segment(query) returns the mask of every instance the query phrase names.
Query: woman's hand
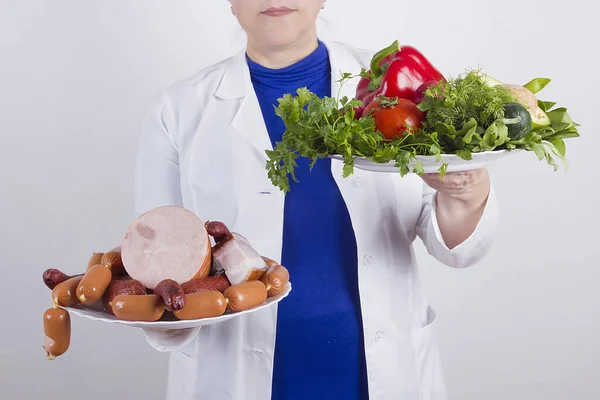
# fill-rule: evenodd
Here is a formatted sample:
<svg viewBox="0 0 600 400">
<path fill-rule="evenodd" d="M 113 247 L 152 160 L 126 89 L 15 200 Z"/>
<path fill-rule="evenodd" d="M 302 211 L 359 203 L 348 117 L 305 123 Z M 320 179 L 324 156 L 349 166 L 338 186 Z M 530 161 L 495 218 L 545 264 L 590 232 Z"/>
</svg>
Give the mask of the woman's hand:
<svg viewBox="0 0 600 400">
<path fill-rule="evenodd" d="M 473 233 L 484 211 L 490 189 L 490 180 L 487 168 L 473 170 L 447 173 L 441 179 L 438 173 L 424 174 L 422 178 L 426 184 L 437 191 L 436 208 L 436 215 L 439 227 L 446 246 L 451 249 L 459 245 Z"/>
<path fill-rule="evenodd" d="M 142 328 L 144 334 L 148 343 L 157 350 L 163 352 L 177 351 L 189 344 L 196 336 L 201 328 L 202 327 L 192 327 L 194 328 L 174 329 L 164 330 L 160 329 Z"/>
</svg>

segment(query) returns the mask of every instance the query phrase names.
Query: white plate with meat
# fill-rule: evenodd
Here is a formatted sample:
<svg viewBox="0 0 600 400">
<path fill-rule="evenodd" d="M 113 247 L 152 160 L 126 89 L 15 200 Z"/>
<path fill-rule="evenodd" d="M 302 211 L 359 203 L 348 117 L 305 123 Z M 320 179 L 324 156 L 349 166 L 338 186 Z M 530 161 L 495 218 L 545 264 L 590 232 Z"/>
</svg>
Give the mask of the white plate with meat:
<svg viewBox="0 0 600 400">
<path fill-rule="evenodd" d="M 272 297 L 268 297 L 265 302 L 257 306 L 241 311 L 233 312 L 228 310 L 222 315 L 216 317 L 212 317 L 189 320 L 180 320 L 171 312 L 165 312 L 160 320 L 152 322 L 146 321 L 133 321 L 121 320 L 114 316 L 104 311 L 101 303 L 89 306 L 85 306 L 81 304 L 71 307 L 64 307 L 71 313 L 75 315 L 97 321 L 118 324 L 140 328 L 147 328 L 163 330 L 182 329 L 206 326 L 220 323 L 242 315 L 259 311 L 273 306 L 288 296 L 292 289 L 291 282 L 288 282 L 284 290 L 278 295 Z"/>
<path fill-rule="evenodd" d="M 158 329 L 181 329 L 216 324 L 238 316 L 272 306 L 287 296 L 291 290 L 288 270 L 269 258 L 261 256 L 244 236 L 230 231 L 223 223 L 215 221 L 205 223 L 192 211 L 176 206 L 162 206 L 149 211 L 138 217 L 130 226 L 120 248 L 120 259 L 130 279 L 111 278 L 111 273 L 102 265 L 95 266 L 93 272 L 86 272 L 77 289 L 89 294 L 77 305 L 65 304 L 76 315 L 105 322 Z M 103 279 L 95 279 L 96 272 Z M 97 301 L 99 292 L 103 301 Z M 211 237 L 216 241 L 211 245 Z"/>
<path fill-rule="evenodd" d="M 514 150 L 503 150 L 472 153 L 472 160 L 465 160 L 454 154 L 443 154 L 442 158 L 447 165 L 446 172 L 456 172 L 477 169 L 486 167 L 506 157 L 525 151 L 521 149 Z M 395 165 L 395 160 L 388 163 L 377 163 L 362 157 L 357 157 L 354 161 L 354 166 L 359 169 L 375 172 L 394 173 L 398 173 L 399 169 Z M 438 173 L 442 162 L 437 161 L 435 156 L 416 156 L 414 160 L 409 165 L 412 173 L 416 160 L 423 162 L 423 168 L 425 173 Z M 343 156 L 334 154 L 331 158 L 343 161 Z"/>
<path fill-rule="evenodd" d="M 42 278 L 45 284 L 52 292 L 53 306 L 44 313 L 45 348 L 48 359 L 53 359 L 65 353 L 69 347 L 71 333 L 70 314 L 101 322 L 149 329 L 144 332 L 181 330 L 216 324 L 244 315 L 273 307 L 289 295 L 292 287 L 288 270 L 273 260 L 258 253 L 244 236 L 230 231 L 222 222 L 214 221 L 203 222 L 194 212 L 178 206 L 163 206 L 152 209 L 138 217 L 130 226 L 120 246 L 105 253 L 95 253 L 90 257 L 86 271 L 72 276 L 53 268 L 44 271 Z"/>
</svg>

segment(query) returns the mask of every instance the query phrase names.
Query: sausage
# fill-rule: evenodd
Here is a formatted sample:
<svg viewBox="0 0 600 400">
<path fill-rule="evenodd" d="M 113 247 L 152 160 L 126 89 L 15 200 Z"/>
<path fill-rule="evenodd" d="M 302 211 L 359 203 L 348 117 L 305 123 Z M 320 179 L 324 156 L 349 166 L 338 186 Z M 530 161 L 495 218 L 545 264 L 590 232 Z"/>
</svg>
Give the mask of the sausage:
<svg viewBox="0 0 600 400">
<path fill-rule="evenodd" d="M 268 293 L 268 297 L 272 297 L 278 295 L 282 293 L 289 281 L 289 271 L 284 267 L 280 265 L 275 265 L 270 267 L 266 274 L 260 280 L 265 284 Z"/>
<path fill-rule="evenodd" d="M 55 305 L 53 308 L 46 310 L 43 316 L 44 322 L 44 328 L 45 338 L 43 348 L 45 349 L 47 359 L 52 360 L 66 352 L 70 345 L 71 327 L 70 316 L 67 311 Z"/>
<path fill-rule="evenodd" d="M 116 317 L 121 320 L 134 321 L 140 321 L 153 322 L 158 320 L 164 315 L 165 307 L 160 297 L 153 294 L 147 294 L 145 295 L 121 295 L 115 296 L 111 303 L 112 309 Z"/>
<path fill-rule="evenodd" d="M 227 301 L 221 292 L 213 290 L 213 291 L 198 292 L 186 295 L 186 304 L 184 308 L 173 313 L 178 319 L 187 320 L 206 318 L 216 317 L 224 314 L 227 307 Z"/>
<path fill-rule="evenodd" d="M 122 275 L 126 273 L 122 259 L 121 251 L 121 247 L 117 247 L 104 254 L 101 258 L 100 264 L 104 265 L 111 270 L 112 276 L 117 276 Z"/>
<path fill-rule="evenodd" d="M 165 306 L 168 311 L 175 311 L 183 309 L 185 305 L 186 299 L 184 291 L 179 283 L 171 279 L 165 279 L 160 282 L 154 289 L 154 294 L 155 294 L 162 298 L 163 302 Z"/>
<path fill-rule="evenodd" d="M 44 271 L 42 278 L 45 284 L 48 288 L 52 290 L 59 284 L 67 280 L 77 276 L 83 276 L 83 274 L 76 275 L 70 276 L 57 269 L 48 269 Z"/>
<path fill-rule="evenodd" d="M 101 264 L 101 261 L 105 253 L 98 253 L 94 252 L 90 258 L 86 270 L 91 268 L 93 266 L 99 264 Z"/>
<path fill-rule="evenodd" d="M 47 287 L 52 290 L 59 284 L 65 281 L 75 277 L 83 276 L 85 274 L 68 275 L 57 269 L 47 269 L 43 274 L 43 280 Z M 104 253 L 93 253 L 88 263 L 86 270 L 90 268 L 95 265 L 100 264 Z"/>
<path fill-rule="evenodd" d="M 102 297 L 103 306 L 106 312 L 112 315 L 114 315 L 111 305 L 111 303 L 116 296 L 121 295 L 142 295 L 146 294 L 146 289 L 142 283 L 134 279 L 117 277 L 113 279 Z"/>
<path fill-rule="evenodd" d="M 267 290 L 265 285 L 260 281 L 247 281 L 227 288 L 224 293 L 227 303 L 227 307 L 229 310 L 234 312 L 246 310 L 259 305 L 265 302 L 267 298 Z"/>
<path fill-rule="evenodd" d="M 181 285 L 183 290 L 185 294 L 190 294 L 199 292 L 212 291 L 217 290 L 215 291 L 223 292 L 231 285 L 229 281 L 225 275 L 219 275 L 200 279 L 194 279 L 184 283 Z"/>
<path fill-rule="evenodd" d="M 216 243 L 218 243 L 226 238 L 230 237 L 231 233 L 224 223 L 217 221 L 207 221 L 205 224 L 208 234 L 213 237 Z"/>
<path fill-rule="evenodd" d="M 263 256 L 262 257 L 263 259 L 266 263 L 269 268 L 274 267 L 272 266 L 280 265 L 277 262 L 267 257 Z"/>
<path fill-rule="evenodd" d="M 99 301 L 108 287 L 111 281 L 111 273 L 110 269 L 103 265 L 98 264 L 87 270 L 77 288 L 77 296 L 81 302 L 86 305 L 90 305 Z"/>
<path fill-rule="evenodd" d="M 65 281 L 55 286 L 52 292 L 52 297 L 55 303 L 61 306 L 66 307 L 70 307 L 75 305 L 80 302 L 77 296 L 77 288 L 79 284 L 83 278 L 83 276 L 76 276 Z"/>
</svg>

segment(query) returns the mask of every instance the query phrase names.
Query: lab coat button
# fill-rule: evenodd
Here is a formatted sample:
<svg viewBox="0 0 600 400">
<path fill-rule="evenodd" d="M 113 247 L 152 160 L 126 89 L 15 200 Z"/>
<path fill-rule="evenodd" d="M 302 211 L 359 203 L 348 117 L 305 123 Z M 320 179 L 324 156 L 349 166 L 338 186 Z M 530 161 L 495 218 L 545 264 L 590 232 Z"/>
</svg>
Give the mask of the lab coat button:
<svg viewBox="0 0 600 400">
<path fill-rule="evenodd" d="M 376 341 L 380 341 L 382 340 L 384 336 L 384 332 L 380 330 L 378 331 L 377 331 L 375 335 L 375 339 Z"/>
<path fill-rule="evenodd" d="M 372 265 L 372 260 L 373 258 L 371 254 L 365 254 L 363 258 L 363 263 L 368 266 L 371 265 Z"/>
</svg>

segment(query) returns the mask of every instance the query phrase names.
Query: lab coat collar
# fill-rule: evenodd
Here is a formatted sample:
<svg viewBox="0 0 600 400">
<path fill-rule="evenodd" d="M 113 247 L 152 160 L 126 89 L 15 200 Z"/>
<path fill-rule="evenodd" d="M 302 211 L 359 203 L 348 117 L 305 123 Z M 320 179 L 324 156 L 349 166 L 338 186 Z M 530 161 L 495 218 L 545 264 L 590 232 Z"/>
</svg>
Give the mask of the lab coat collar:
<svg viewBox="0 0 600 400">
<path fill-rule="evenodd" d="M 239 51 L 225 62 L 225 70 L 220 82 L 215 92 L 216 96 L 224 100 L 239 99 L 244 97 L 251 91 L 253 91 L 249 69 L 246 58 L 246 52 L 247 48 L 245 47 Z M 337 93 L 339 83 L 335 82 L 340 79 L 342 72 L 347 72 L 358 73 L 353 69 L 349 71 L 348 54 L 342 47 L 340 43 L 326 40 L 322 40 L 328 51 L 330 59 L 332 72 L 332 94 Z"/>
<path fill-rule="evenodd" d="M 220 82 L 215 92 L 215 96 L 224 100 L 241 100 L 238 108 L 231 122 L 231 127 L 252 144 L 257 152 L 256 156 L 263 161 L 267 161 L 268 157 L 265 151 L 273 149 L 261 111 L 259 103 L 254 90 L 246 57 L 246 47 L 245 47 L 225 62 L 225 69 Z M 332 96 L 337 96 L 339 88 L 339 82 L 342 72 L 349 72 L 356 73 L 361 71 L 357 61 L 349 57 L 342 44 L 335 42 L 323 40 L 328 51 L 331 65 L 332 83 L 331 92 Z M 348 82 L 343 89 L 342 96 L 354 97 L 354 92 L 357 82 Z"/>
</svg>

